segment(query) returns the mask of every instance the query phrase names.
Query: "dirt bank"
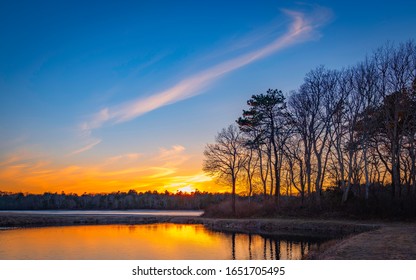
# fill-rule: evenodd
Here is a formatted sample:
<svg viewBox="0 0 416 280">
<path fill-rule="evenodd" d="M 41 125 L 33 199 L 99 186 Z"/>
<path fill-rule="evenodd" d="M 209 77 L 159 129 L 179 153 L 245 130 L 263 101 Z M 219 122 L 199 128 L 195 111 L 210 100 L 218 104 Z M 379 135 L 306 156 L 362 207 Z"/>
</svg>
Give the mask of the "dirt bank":
<svg viewBox="0 0 416 280">
<path fill-rule="evenodd" d="M 336 260 L 416 260 L 416 223 L 398 223 L 396 224 L 385 224 L 377 230 L 366 232 L 345 238 L 339 241 L 335 240 L 329 242 L 323 245 L 319 251 L 311 252 L 308 257 L 309 259 Z"/>
</svg>

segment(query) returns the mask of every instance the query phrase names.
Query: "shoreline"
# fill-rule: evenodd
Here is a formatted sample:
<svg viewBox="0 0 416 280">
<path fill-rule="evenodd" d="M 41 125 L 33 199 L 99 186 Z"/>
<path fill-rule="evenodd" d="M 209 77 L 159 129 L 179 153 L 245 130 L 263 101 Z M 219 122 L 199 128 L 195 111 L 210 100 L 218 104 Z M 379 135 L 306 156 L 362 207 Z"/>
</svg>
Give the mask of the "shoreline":
<svg viewBox="0 0 416 280">
<path fill-rule="evenodd" d="M 313 259 L 416 259 L 416 223 L 385 222 L 342 220 L 321 220 L 315 219 L 311 220 L 288 218 L 236 219 L 226 219 L 189 216 L 158 216 L 118 215 L 104 214 L 100 215 L 82 214 L 70 214 L 60 215 L 1 213 L 0 218 L 0 228 L 24 228 L 54 226 L 99 225 L 121 224 L 134 225 L 161 223 L 190 224 L 201 224 L 214 231 L 254 234 L 284 238 L 303 238 L 307 237 L 324 241 L 319 249 L 310 252 L 306 258 Z"/>
<path fill-rule="evenodd" d="M 379 228 L 379 224 L 371 224 L 352 221 L 318 220 L 313 220 L 281 218 L 241 219 L 215 218 L 198 217 L 194 216 L 136 215 L 131 215 L 127 214 L 123 215 L 107 214 L 94 215 L 90 214 L 58 214 L 48 215 L 36 213 L 25 214 L 15 213 L 0 213 L 0 227 L 17 228 L 15 227 L 26 228 L 32 227 L 55 226 L 84 225 L 100 225 L 121 224 L 134 225 L 158 223 L 193 224 L 201 224 L 212 230 L 227 232 L 246 233 L 263 235 L 282 236 L 306 237 L 330 239 L 343 237 L 347 235 L 356 234 Z"/>
</svg>

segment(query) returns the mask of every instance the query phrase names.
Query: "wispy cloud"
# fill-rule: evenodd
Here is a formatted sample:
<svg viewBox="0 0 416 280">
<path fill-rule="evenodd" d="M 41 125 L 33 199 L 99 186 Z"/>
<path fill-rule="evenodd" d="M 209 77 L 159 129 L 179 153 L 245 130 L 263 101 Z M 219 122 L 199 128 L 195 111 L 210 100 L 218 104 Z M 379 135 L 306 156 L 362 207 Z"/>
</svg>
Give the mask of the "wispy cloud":
<svg viewBox="0 0 416 280">
<path fill-rule="evenodd" d="M 213 66 L 202 71 L 196 74 L 183 79 L 171 87 L 167 89 L 144 98 L 142 98 L 110 108 L 105 108 L 94 115 L 92 119 L 82 124 L 81 129 L 87 132 L 100 127 L 105 123 L 109 122 L 114 123 L 120 123 L 130 120 L 161 107 L 189 98 L 202 93 L 205 89 L 219 78 L 230 72 L 254 62 L 295 44 L 316 38 L 319 34 L 315 31 L 330 18 L 331 14 L 327 9 L 321 8 L 317 8 L 313 13 L 308 16 L 303 13 L 287 10 L 282 10 L 284 13 L 292 18 L 292 22 L 287 32 L 270 43 L 256 50 L 246 53 Z"/>
<path fill-rule="evenodd" d="M 127 161 L 132 162 L 130 161 L 134 161 L 138 159 L 143 155 L 139 153 L 127 153 L 129 154 L 124 154 L 110 157 L 105 160 L 105 163 L 108 164 L 116 163 L 120 161 L 126 162 Z"/>
<path fill-rule="evenodd" d="M 91 149 L 95 146 L 99 144 L 103 140 L 99 139 L 94 139 L 96 140 L 92 140 L 94 141 L 90 143 L 85 146 L 70 153 L 69 155 L 74 155 L 82 153 Z"/>
<path fill-rule="evenodd" d="M 183 152 L 185 151 L 185 147 L 184 147 L 181 145 L 174 145 L 169 149 L 167 149 L 163 147 L 161 148 L 159 148 L 159 154 L 157 157 L 158 159 L 166 161 L 167 160 L 176 159 L 177 156 L 182 156 Z"/>
</svg>

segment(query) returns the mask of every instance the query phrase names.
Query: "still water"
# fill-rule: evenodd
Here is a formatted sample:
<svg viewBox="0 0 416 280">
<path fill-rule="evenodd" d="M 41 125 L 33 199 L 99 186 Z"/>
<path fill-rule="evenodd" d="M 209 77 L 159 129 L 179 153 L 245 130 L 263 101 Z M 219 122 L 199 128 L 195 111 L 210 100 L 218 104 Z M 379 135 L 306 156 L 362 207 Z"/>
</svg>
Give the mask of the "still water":
<svg viewBox="0 0 416 280">
<path fill-rule="evenodd" d="M 231 234 L 212 231 L 201 225 L 159 224 L 149 225 L 98 225 L 51 227 L 15 229 L 6 229 L 0 230 L 0 259 L 39 259 L 43 260 L 56 259 L 60 260 L 81 259 L 97 260 L 101 259 L 120 260 L 126 259 L 151 260 L 181 260 L 190 259 L 201 260 L 205 259 L 216 260 L 239 259 L 300 259 L 309 251 L 312 246 L 317 246 L 316 242 L 293 240 L 280 240 L 263 237 L 259 235 L 237 234 Z"/>
</svg>

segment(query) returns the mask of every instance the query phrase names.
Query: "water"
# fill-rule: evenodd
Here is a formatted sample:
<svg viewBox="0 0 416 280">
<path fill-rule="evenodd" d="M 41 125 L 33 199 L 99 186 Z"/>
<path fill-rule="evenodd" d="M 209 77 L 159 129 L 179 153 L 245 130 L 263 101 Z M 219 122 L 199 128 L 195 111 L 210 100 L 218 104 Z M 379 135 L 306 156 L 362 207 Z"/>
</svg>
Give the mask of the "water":
<svg viewBox="0 0 416 280">
<path fill-rule="evenodd" d="M 148 225 L 101 225 L 25 228 L 0 230 L 0 259 L 39 259 L 43 260 L 56 259 L 60 260 L 83 259 L 97 260 L 101 259 L 120 260 L 126 259 L 149 260 L 201 260 L 205 259 L 216 260 L 239 259 L 301 259 L 313 246 L 317 246 L 317 242 L 294 240 L 281 240 L 264 237 L 259 235 L 237 234 L 228 234 L 209 230 L 202 225 L 160 224 L 152 224 Z"/>
<path fill-rule="evenodd" d="M 0 210 L 0 214 L 14 213 L 17 214 L 31 214 L 54 215 L 115 215 L 120 216 L 127 215 L 150 216 L 201 216 L 203 213 L 203 211 L 191 210 L 124 210 L 126 211 L 109 210 L 105 211 L 97 210 L 44 210 Z"/>
</svg>

